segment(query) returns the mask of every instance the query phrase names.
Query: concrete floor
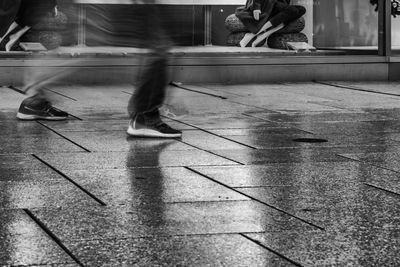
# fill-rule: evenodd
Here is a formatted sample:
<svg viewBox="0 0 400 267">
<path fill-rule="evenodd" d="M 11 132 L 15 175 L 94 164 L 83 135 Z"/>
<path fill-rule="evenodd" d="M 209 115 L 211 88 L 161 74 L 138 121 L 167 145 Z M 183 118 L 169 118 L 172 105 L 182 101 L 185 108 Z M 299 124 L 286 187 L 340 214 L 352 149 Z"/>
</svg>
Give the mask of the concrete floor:
<svg viewBox="0 0 400 267">
<path fill-rule="evenodd" d="M 162 111 L 167 122 L 183 131 L 183 139 L 171 140 L 127 138 L 126 103 L 133 90 L 133 85 L 103 86 L 64 85 L 49 88 L 57 107 L 67 110 L 72 116 L 70 120 L 62 122 L 22 122 L 15 119 L 16 110 L 24 96 L 6 87 L 0 88 L 0 266 L 18 265 L 43 266 L 400 266 L 400 84 L 377 82 L 339 82 L 333 83 L 290 83 L 246 85 L 185 85 L 169 88 L 169 96 Z"/>
</svg>

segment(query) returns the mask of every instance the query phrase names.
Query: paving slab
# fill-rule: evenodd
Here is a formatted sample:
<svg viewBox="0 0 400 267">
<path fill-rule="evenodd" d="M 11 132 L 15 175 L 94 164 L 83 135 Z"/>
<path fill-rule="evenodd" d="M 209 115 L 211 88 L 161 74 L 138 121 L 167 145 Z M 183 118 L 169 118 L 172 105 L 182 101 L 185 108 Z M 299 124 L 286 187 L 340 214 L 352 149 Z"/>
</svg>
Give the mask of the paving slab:
<svg viewBox="0 0 400 267">
<path fill-rule="evenodd" d="M 249 103 L 245 101 L 240 102 L 236 102 L 228 101 L 208 96 L 200 96 L 196 97 L 186 97 L 182 99 L 178 102 L 174 103 L 174 109 L 178 109 L 180 112 L 180 114 L 184 114 L 188 116 L 195 115 L 203 115 L 203 116 L 219 114 L 239 114 L 249 112 L 262 111 L 266 110 L 262 107 L 257 106 L 253 103 Z M 206 105 L 203 103 L 207 103 Z"/>
<path fill-rule="evenodd" d="M 305 134 L 310 133 L 294 127 L 290 127 L 290 126 L 285 127 L 280 126 L 276 126 L 274 127 L 261 127 L 253 128 L 249 127 L 245 128 L 229 129 L 210 129 L 209 131 L 214 134 L 223 136 L 227 137 L 232 136 L 260 136 L 281 135 L 287 135 L 287 136 L 291 135 L 293 136 Z"/>
<path fill-rule="evenodd" d="M 296 91 L 300 94 L 314 95 L 326 97 L 330 99 L 334 99 L 343 106 L 344 106 L 351 110 L 355 108 L 364 108 L 375 107 L 384 108 L 393 107 L 397 106 L 398 98 L 394 96 L 387 95 L 381 94 L 377 94 L 373 92 L 367 92 L 368 88 L 364 87 L 357 87 L 365 91 L 355 90 L 350 88 L 336 87 L 335 85 L 335 81 L 332 82 L 314 83 L 284 83 L 287 85 L 291 86 L 291 90 Z M 381 85 L 385 86 L 388 83 L 384 82 Z M 385 103 L 387 104 L 385 107 Z"/>
<path fill-rule="evenodd" d="M 384 82 L 384 83 L 376 81 L 371 81 L 367 82 L 363 81 L 331 81 L 328 83 L 339 86 L 343 86 L 358 89 L 369 90 L 371 91 L 386 94 L 384 93 L 391 94 L 398 94 L 400 97 L 400 87 L 398 83 L 399 82 Z"/>
<path fill-rule="evenodd" d="M 107 152 L 79 153 L 57 153 L 53 154 L 49 153 L 42 154 L 38 154 L 38 157 L 59 170 L 73 169 L 77 170 L 94 169 L 121 169 L 137 167 L 171 167 L 209 165 L 237 165 L 238 163 L 210 153 L 198 150 L 182 151 L 163 151 L 164 147 L 159 147 L 160 150 L 156 150 L 152 152 L 135 151 Z"/>
<path fill-rule="evenodd" d="M 323 227 L 329 227 L 336 229 L 338 225 L 343 224 L 347 220 L 351 221 L 351 218 L 359 222 L 364 215 L 367 219 L 368 212 L 374 213 L 376 217 L 388 218 L 397 221 L 396 217 L 399 207 L 387 207 L 389 202 L 394 200 L 391 198 L 385 198 L 384 192 L 360 184 L 338 183 L 331 186 L 327 185 L 313 187 L 302 185 L 283 187 L 241 188 L 237 190 L 241 192 L 270 205 L 274 206 L 308 220 Z M 334 214 L 341 215 L 334 218 Z"/>
<path fill-rule="evenodd" d="M 219 84 L 200 84 L 195 86 L 197 87 L 204 88 L 208 90 L 212 90 L 214 92 L 222 92 L 227 94 L 227 96 L 236 96 L 241 97 L 259 95 L 257 94 L 266 95 L 270 95 L 276 92 L 282 88 L 282 83 L 268 83 L 267 86 L 262 86 L 259 84 L 245 84 L 239 85 L 233 84 L 231 85 L 227 84 L 223 85 Z"/>
<path fill-rule="evenodd" d="M 13 120 L 6 120 L 0 119 L 0 126 L 2 130 L 0 133 L 0 136 L 3 138 L 9 136 L 17 137 L 22 139 L 23 138 L 35 136 L 44 136 L 52 134 L 50 130 L 44 127 L 35 121 L 22 121 L 15 119 L 15 113 Z"/>
<path fill-rule="evenodd" d="M 30 179 L 29 180 L 0 182 L 0 186 L 2 189 L 0 193 L 0 209 L 32 208 L 47 207 L 69 207 L 85 205 L 99 205 L 96 201 L 86 194 L 82 190 L 65 179 L 60 178 L 56 179 L 49 177 L 46 181 L 42 174 L 31 174 Z"/>
<path fill-rule="evenodd" d="M 284 124 L 289 123 L 298 124 L 307 124 L 330 123 L 345 123 L 349 121 L 349 126 L 353 125 L 351 123 L 363 122 L 367 122 L 371 121 L 373 122 L 386 121 L 394 120 L 394 118 L 389 116 L 385 113 L 380 112 L 378 113 L 374 113 L 363 111 L 354 112 L 346 111 L 340 112 L 312 112 L 314 113 L 307 112 L 274 114 L 261 112 L 249 113 L 248 115 L 253 117 L 258 118 L 277 123 Z"/>
<path fill-rule="evenodd" d="M 2 106 L 1 108 L 8 111 L 14 111 L 14 120 L 17 111 L 21 102 L 22 102 L 25 97 L 25 96 L 7 87 L 10 85 L 1 85 L 0 88 L 0 93 L 2 97 L 2 99 L 6 99 L 8 101 L 2 101 Z M 0 118 L 4 119 L 3 115 L 5 115 L 1 113 Z"/>
<path fill-rule="evenodd" d="M 372 107 L 368 108 L 365 108 L 364 110 L 372 114 L 377 114 L 385 116 L 389 118 L 390 119 L 398 120 L 400 116 L 400 108 L 396 107 L 390 108 L 377 108 Z"/>
<path fill-rule="evenodd" d="M 299 231 L 316 228 L 298 219 L 253 201 L 202 202 L 186 203 L 166 203 L 154 201 L 140 206 L 129 207 L 123 206 L 117 208 L 113 207 L 83 206 L 79 208 L 43 209 L 35 209 L 34 214 L 53 232 L 64 242 L 68 240 L 140 237 L 200 234 L 218 234 L 274 231 L 295 230 Z"/>
<path fill-rule="evenodd" d="M 341 108 L 334 107 L 333 105 L 328 105 L 332 102 L 315 102 L 311 103 L 306 99 L 299 99 L 298 96 L 293 96 L 290 100 L 285 96 L 280 96 L 274 95 L 272 96 L 260 96 L 256 98 L 249 98 L 235 99 L 235 103 L 239 103 L 260 108 L 264 108 L 268 110 L 272 110 L 276 111 L 281 112 L 312 111 L 317 112 L 328 111 L 333 112 Z M 284 97 L 288 101 L 281 101 Z"/>
<path fill-rule="evenodd" d="M 253 118 L 245 115 L 232 113 L 233 114 L 211 114 L 206 116 L 202 115 L 196 115 L 186 116 L 179 120 L 190 125 L 196 126 L 201 129 L 207 129 L 205 130 L 216 129 L 257 129 L 261 128 L 263 129 L 273 127 L 280 127 L 277 123 L 265 121 L 265 120 L 257 118 Z"/>
<path fill-rule="evenodd" d="M 270 148 L 308 148 L 327 147 L 325 148 L 334 147 L 349 147 L 372 146 L 383 146 L 392 147 L 400 144 L 400 140 L 395 140 L 394 136 L 390 134 L 379 134 L 373 135 L 365 133 L 362 137 L 358 136 L 342 134 L 314 134 L 299 130 L 297 131 L 287 131 L 286 133 L 278 134 L 264 132 L 257 130 L 240 131 L 234 130 L 216 130 L 212 132 L 243 144 L 261 149 Z M 301 139 L 312 139 L 309 141 L 301 141 Z"/>
<path fill-rule="evenodd" d="M 49 132 L 49 133 L 41 135 L 16 136 L 12 135 L 0 135 L 0 143 L 2 144 L 0 148 L 0 154 L 15 153 L 36 153 L 48 151 L 53 152 L 77 152 L 84 151 L 83 149 L 67 140 L 55 134 L 56 133 Z"/>
<path fill-rule="evenodd" d="M 38 225 L 22 210 L 1 210 L 0 215 L 0 266 L 34 266 L 45 265 L 76 266 L 74 260 L 67 255 Z"/>
<path fill-rule="evenodd" d="M 288 261 L 265 249 L 239 235 L 202 235 L 198 236 L 165 236 L 148 238 L 112 239 L 80 240 L 67 243 L 83 262 L 87 266 L 99 266 L 103 265 L 124 266 L 244 266 L 295 266 Z"/>
<path fill-rule="evenodd" d="M 350 239 L 345 241 L 341 239 L 342 235 L 330 235 L 325 232 L 305 231 L 307 232 L 284 232 L 280 234 L 276 233 L 244 234 L 245 236 L 260 243 L 269 248 L 289 258 L 303 266 L 359 266 L 356 257 L 351 249 L 344 249 L 342 244 L 347 244 L 346 241 L 350 243 Z"/>
<path fill-rule="evenodd" d="M 256 165 L 270 163 L 300 162 L 341 162 L 350 161 L 350 159 L 338 156 L 333 152 L 325 148 L 281 148 L 261 149 L 257 149 L 246 148 L 239 150 L 213 150 L 214 153 L 246 165 Z"/>
<path fill-rule="evenodd" d="M 133 207 L 154 202 L 161 203 L 214 201 L 248 200 L 250 199 L 236 192 L 214 182 L 202 176 L 179 166 L 178 168 L 139 168 L 112 170 L 68 170 L 64 172 L 68 176 L 92 193 L 104 201 L 108 205 Z"/>
<path fill-rule="evenodd" d="M 398 238 L 388 235 L 387 231 L 378 229 L 360 229 L 358 230 L 351 230 L 347 233 L 311 232 L 293 232 L 253 234 L 245 234 L 250 238 L 259 242 L 264 245 L 301 264 L 301 266 L 396 266 L 399 262 L 399 257 L 390 247 L 398 247 Z M 368 238 L 368 230 L 374 230 L 374 237 Z"/>
<path fill-rule="evenodd" d="M 347 162 L 324 162 L 274 163 L 262 165 L 232 166 L 219 166 L 191 167 L 195 170 L 219 182 L 231 187 L 237 188 L 244 187 L 289 187 L 306 186 L 315 187 L 316 193 L 320 193 L 319 185 L 324 186 L 352 184 L 359 183 L 385 182 L 393 184 L 399 180 L 400 174 L 392 171 L 372 166 L 360 162 L 352 161 Z"/>
<path fill-rule="evenodd" d="M 346 135 L 355 135 L 359 136 L 370 135 L 375 135 L 386 136 L 385 133 L 399 133 L 400 126 L 400 122 L 397 120 L 383 120 L 379 121 L 374 121 L 352 122 L 319 122 L 321 123 L 310 122 L 289 124 L 293 127 L 317 134 L 322 134 L 331 135 L 335 134 Z"/>
<path fill-rule="evenodd" d="M 382 152 L 360 153 L 342 153 L 341 156 L 351 159 L 360 161 L 364 162 L 377 166 L 398 172 L 400 172 L 399 161 L 399 157 L 400 155 L 398 151 L 388 151 L 390 152 L 380 151 Z"/>
<path fill-rule="evenodd" d="M 182 142 L 195 147 L 201 149 L 209 151 L 211 150 L 228 149 L 232 150 L 237 149 L 239 150 L 248 147 L 248 145 L 236 142 L 235 140 L 231 141 L 233 139 L 228 138 L 224 138 L 220 136 L 207 132 L 198 130 L 192 131 L 184 132 L 182 138 Z"/>
<path fill-rule="evenodd" d="M 52 173 L 47 166 L 38 160 L 30 154 L 10 154 L 4 155 L 0 154 L 0 174 L 1 180 L 13 180 L 29 178 L 30 172 L 35 172 Z"/>
</svg>

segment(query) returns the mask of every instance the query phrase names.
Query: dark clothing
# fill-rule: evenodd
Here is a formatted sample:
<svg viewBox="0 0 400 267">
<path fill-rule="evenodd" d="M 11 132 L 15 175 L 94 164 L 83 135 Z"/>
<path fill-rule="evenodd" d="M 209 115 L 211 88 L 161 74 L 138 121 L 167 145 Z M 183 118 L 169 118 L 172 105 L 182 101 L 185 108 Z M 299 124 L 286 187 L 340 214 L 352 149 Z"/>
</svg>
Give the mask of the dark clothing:
<svg viewBox="0 0 400 267">
<path fill-rule="evenodd" d="M 135 19 L 139 22 L 131 25 L 135 28 L 131 30 L 136 39 L 135 43 L 139 46 L 150 50 L 145 56 L 145 61 L 139 71 L 138 80 L 138 84 L 135 91 L 128 104 L 128 113 L 132 119 L 138 113 L 151 116 L 163 104 L 165 97 L 165 92 L 166 88 L 169 83 L 168 74 L 168 51 L 171 43 L 166 34 L 159 19 L 158 8 L 156 5 L 137 5 L 134 8 L 136 14 Z"/>
<path fill-rule="evenodd" d="M 56 5 L 56 0 L 0 0 L 0 37 L 2 37 L 7 31 L 13 22 L 16 22 L 19 26 L 23 27 L 28 26 L 32 26 L 39 22 L 41 18 L 49 12 L 53 10 Z"/>
<path fill-rule="evenodd" d="M 18 13 L 21 1 L 22 0 L 0 0 L 0 38 L 4 36 L 4 35 L 8 30 L 11 25 L 16 19 L 16 17 Z"/>
<path fill-rule="evenodd" d="M 27 26 L 33 26 L 39 22 L 46 14 L 52 11 L 57 4 L 55 0 L 21 0 L 21 5 L 17 16 L 16 23 L 22 27 Z"/>
<path fill-rule="evenodd" d="M 270 21 L 273 27 L 275 27 L 282 23 L 286 24 L 291 21 L 299 18 L 307 12 L 303 6 L 294 5 L 290 5 L 290 0 L 247 0 L 247 4 L 243 7 L 239 7 L 236 11 L 236 15 L 246 27 L 249 31 L 253 33 L 257 33 L 261 29 L 264 24 Z M 261 10 L 260 18 L 258 21 L 254 19 L 253 12 L 255 10 Z"/>
</svg>

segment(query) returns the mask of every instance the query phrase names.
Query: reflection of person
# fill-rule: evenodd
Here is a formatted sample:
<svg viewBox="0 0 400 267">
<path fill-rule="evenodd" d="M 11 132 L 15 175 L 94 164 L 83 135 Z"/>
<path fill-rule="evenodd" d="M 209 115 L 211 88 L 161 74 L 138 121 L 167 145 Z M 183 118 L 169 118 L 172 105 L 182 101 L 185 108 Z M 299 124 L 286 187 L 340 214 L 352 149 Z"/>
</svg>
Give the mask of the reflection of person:
<svg viewBox="0 0 400 267">
<path fill-rule="evenodd" d="M 164 102 L 167 86 L 169 83 L 167 63 L 168 65 L 168 52 L 170 43 L 159 19 L 159 7 L 152 4 L 147 4 L 143 5 L 136 5 L 134 8 L 134 18 L 131 18 L 137 22 L 132 23 L 134 37 L 141 47 L 150 50 L 145 56 L 145 64 L 139 73 L 139 79 L 137 88 L 130 100 L 128 106 L 128 111 L 131 118 L 127 132 L 130 136 L 157 137 L 172 138 L 181 137 L 181 131 L 172 128 L 161 120 L 159 109 Z"/>
<path fill-rule="evenodd" d="M 250 32 L 246 34 L 239 44 L 243 47 L 245 47 L 250 45 L 254 47 L 259 46 L 264 41 L 273 33 L 284 27 L 286 23 L 299 18 L 307 12 L 303 6 L 295 5 L 290 5 L 290 0 L 247 0 L 245 7 L 239 7 L 236 11 L 236 15 Z"/>
<path fill-rule="evenodd" d="M 56 15 L 56 0 L 0 0 L 0 32 L 1 50 L 10 51 L 15 43 L 33 26 L 39 22 L 41 18 L 51 12 L 52 12 Z M 24 120 L 44 119 L 53 120 L 62 120 L 67 118 L 68 114 L 53 107 L 51 105 L 44 93 L 41 86 L 43 81 L 41 82 L 35 81 L 37 82 L 28 86 L 30 90 L 29 93 L 33 95 L 25 99 L 21 104 L 17 114 L 17 118 Z"/>
</svg>

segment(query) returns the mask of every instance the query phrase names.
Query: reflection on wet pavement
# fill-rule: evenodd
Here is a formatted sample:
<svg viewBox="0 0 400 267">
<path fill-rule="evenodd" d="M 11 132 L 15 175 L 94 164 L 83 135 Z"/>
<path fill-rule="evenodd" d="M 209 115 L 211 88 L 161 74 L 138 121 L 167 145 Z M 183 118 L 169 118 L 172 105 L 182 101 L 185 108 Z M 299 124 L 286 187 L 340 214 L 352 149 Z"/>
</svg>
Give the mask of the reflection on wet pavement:
<svg viewBox="0 0 400 267">
<path fill-rule="evenodd" d="M 21 122 L 13 119 L 22 97 L 16 92 L 1 86 L 0 112 L 0 266 L 298 266 L 400 266 L 400 226 L 400 98 L 392 95 L 400 90 L 400 85 L 389 83 L 342 82 L 339 87 L 313 83 L 297 83 L 250 85 L 183 85 L 169 88 L 171 94 L 163 114 L 170 125 L 184 132 L 180 140 L 134 139 L 125 134 L 128 120 L 125 110 L 131 85 L 109 86 L 83 86 L 71 85 L 52 88 L 54 94 L 68 96 L 56 105 L 74 115 L 71 120 L 59 122 Z M 375 94 L 350 88 L 371 89 L 375 87 Z M 324 139 L 328 142 L 310 142 L 314 139 Z"/>
</svg>

